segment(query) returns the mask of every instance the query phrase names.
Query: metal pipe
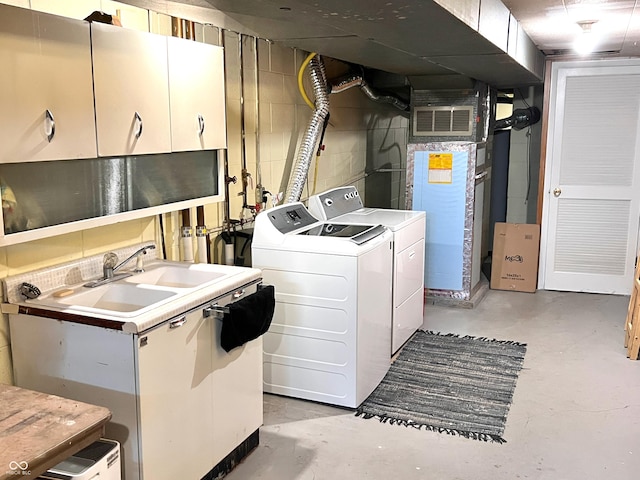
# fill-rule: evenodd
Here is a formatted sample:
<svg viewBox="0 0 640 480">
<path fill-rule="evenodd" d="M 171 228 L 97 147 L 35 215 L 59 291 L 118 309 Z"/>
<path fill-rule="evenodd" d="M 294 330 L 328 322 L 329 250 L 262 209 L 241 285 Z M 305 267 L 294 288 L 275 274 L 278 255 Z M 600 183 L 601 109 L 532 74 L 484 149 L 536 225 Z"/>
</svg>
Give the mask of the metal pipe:
<svg viewBox="0 0 640 480">
<path fill-rule="evenodd" d="M 189 208 L 181 210 L 182 227 L 181 232 L 181 239 L 183 258 L 186 261 L 193 261 L 193 248 L 191 234 L 191 212 Z M 186 20 L 175 17 L 171 17 L 172 27 L 172 36 L 185 39 L 195 39 L 193 23 Z"/>
<path fill-rule="evenodd" d="M 229 164 L 228 160 L 227 149 L 222 149 L 218 151 L 219 153 L 219 162 L 222 158 L 224 169 L 224 185 L 225 189 L 224 204 L 224 213 L 223 226 L 229 232 L 231 228 L 230 223 L 230 187 L 229 189 L 230 177 Z M 219 29 L 219 43 L 224 49 L 226 45 L 225 37 L 223 29 Z M 227 97 L 227 83 L 226 78 L 224 83 L 225 87 L 225 100 Z M 227 71 L 226 64 L 226 54 L 225 56 L 225 76 Z"/>
<path fill-rule="evenodd" d="M 246 150 L 246 133 L 245 116 L 244 93 L 244 63 L 243 34 L 239 33 L 238 36 L 238 52 L 239 74 L 240 116 L 241 142 L 241 149 L 240 154 L 242 178 L 241 185 L 242 185 L 243 213 L 245 208 L 248 208 L 247 201 L 247 179 Z"/>
<path fill-rule="evenodd" d="M 325 119 L 329 112 L 329 106 L 328 85 L 323 59 L 317 54 L 309 63 L 311 81 L 315 96 L 315 109 L 310 120 L 306 131 L 303 137 L 295 164 L 292 171 L 287 188 L 285 203 L 297 202 L 301 198 L 303 189 L 312 159 L 313 159 Z"/>
<path fill-rule="evenodd" d="M 256 207 L 260 209 L 262 208 L 263 189 L 261 168 L 260 151 L 260 120 L 259 83 L 259 64 L 258 41 L 257 37 L 253 37 L 254 59 L 254 65 L 255 107 L 255 118 L 254 122 L 255 128 L 255 145 L 256 167 Z"/>
</svg>

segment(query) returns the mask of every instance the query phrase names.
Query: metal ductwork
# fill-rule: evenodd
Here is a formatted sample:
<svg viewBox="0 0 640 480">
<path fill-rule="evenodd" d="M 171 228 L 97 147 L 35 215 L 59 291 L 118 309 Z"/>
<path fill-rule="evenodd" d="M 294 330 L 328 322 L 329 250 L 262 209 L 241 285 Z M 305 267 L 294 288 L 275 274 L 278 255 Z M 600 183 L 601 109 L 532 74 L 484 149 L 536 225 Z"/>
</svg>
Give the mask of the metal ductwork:
<svg viewBox="0 0 640 480">
<path fill-rule="evenodd" d="M 212 6 L 217 14 L 224 13 L 225 28 L 272 41 L 282 46 L 292 47 L 368 68 L 410 77 L 413 88 L 424 89 L 437 88 L 432 79 L 446 88 L 457 88 L 457 77 L 476 79 L 498 88 L 511 88 L 522 85 L 543 84 L 545 58 L 501 0 L 410 0 L 399 2 L 384 0 L 325 0 L 321 2 L 310 2 L 306 0 L 289 0 L 285 5 L 279 0 L 173 0 L 168 5 L 182 4 Z M 220 18 L 211 16 L 206 22 L 218 24 Z M 154 2 L 150 0 L 128 0 L 137 4 Z"/>
<path fill-rule="evenodd" d="M 289 203 L 296 202 L 300 200 L 310 165 L 320 138 L 325 120 L 329 113 L 329 90 L 324 63 L 321 56 L 317 55 L 311 59 L 309 64 L 310 76 L 315 98 L 315 108 L 301 143 L 297 158 L 291 173 L 288 185 L 284 203 Z"/>
</svg>

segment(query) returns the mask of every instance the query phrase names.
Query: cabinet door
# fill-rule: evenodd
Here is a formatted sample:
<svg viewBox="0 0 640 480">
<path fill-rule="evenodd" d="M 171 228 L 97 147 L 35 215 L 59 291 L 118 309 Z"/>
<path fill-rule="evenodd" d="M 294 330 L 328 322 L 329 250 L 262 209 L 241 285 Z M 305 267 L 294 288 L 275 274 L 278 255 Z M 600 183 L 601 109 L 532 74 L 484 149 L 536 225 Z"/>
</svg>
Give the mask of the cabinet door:
<svg viewBox="0 0 640 480">
<path fill-rule="evenodd" d="M 141 437 L 141 478 L 153 480 L 176 479 L 200 479 L 212 468 L 212 446 L 213 442 L 212 415 L 213 408 L 211 375 L 212 321 L 202 316 L 200 309 L 165 323 L 139 338 L 138 359 L 139 401 Z"/>
<path fill-rule="evenodd" d="M 96 157 L 95 125 L 94 118 L 89 25 L 85 22 L 54 16 L 0 4 L 0 103 L 3 113 L 0 117 L 0 162 L 17 162 Z"/>
<path fill-rule="evenodd" d="M 228 352 L 220 347 L 220 335 L 223 321 L 215 320 L 213 326 L 213 372 L 212 376 L 214 405 L 213 413 L 214 453 L 215 465 L 219 462 L 263 424 L 263 343 L 262 336 Z M 254 285 L 240 290 L 229 297 L 220 301 L 220 305 L 255 292 L 258 287 Z"/>
<path fill-rule="evenodd" d="M 223 49 L 220 47 L 169 36 L 168 45 L 172 151 L 189 151 L 226 148 L 226 130 Z"/>
<path fill-rule="evenodd" d="M 104 24 L 93 23 L 91 27 L 93 59 L 98 156 L 114 156 L 170 152 L 171 148 L 166 37 Z"/>
</svg>

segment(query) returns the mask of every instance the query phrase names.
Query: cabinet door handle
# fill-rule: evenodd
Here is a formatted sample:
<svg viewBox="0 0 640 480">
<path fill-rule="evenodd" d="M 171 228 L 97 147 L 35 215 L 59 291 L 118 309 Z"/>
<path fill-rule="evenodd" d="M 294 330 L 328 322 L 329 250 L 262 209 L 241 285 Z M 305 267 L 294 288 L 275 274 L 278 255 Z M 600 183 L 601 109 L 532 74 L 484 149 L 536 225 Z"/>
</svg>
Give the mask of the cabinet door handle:
<svg viewBox="0 0 640 480">
<path fill-rule="evenodd" d="M 169 328 L 172 329 L 178 328 L 182 326 L 186 323 L 186 315 L 175 320 L 169 322 Z"/>
<path fill-rule="evenodd" d="M 55 133 L 55 122 L 54 117 L 52 113 L 49 109 L 46 109 L 45 114 L 45 133 L 47 137 L 48 142 L 50 143 L 54 137 Z"/>
<path fill-rule="evenodd" d="M 244 288 L 233 293 L 232 296 L 233 299 L 237 299 L 241 297 L 245 294 L 245 292 Z"/>
<path fill-rule="evenodd" d="M 416 253 L 417 252 L 413 251 L 409 254 L 409 258 L 412 259 L 415 257 Z"/>
<path fill-rule="evenodd" d="M 142 134 L 143 130 L 143 122 L 141 117 L 137 110 L 134 114 L 134 120 L 135 124 L 134 133 L 136 139 L 139 139 Z"/>
<path fill-rule="evenodd" d="M 205 128 L 205 122 L 204 117 L 200 114 L 198 114 L 199 135 L 200 136 L 202 136 L 204 132 Z"/>
</svg>

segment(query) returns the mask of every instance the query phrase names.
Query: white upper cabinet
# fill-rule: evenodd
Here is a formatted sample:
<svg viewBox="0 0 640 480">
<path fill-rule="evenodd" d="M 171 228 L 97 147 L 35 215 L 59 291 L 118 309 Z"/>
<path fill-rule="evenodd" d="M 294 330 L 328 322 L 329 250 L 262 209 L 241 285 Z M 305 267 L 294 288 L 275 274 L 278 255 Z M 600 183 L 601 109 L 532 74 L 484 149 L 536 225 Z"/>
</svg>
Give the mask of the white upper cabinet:
<svg viewBox="0 0 640 480">
<path fill-rule="evenodd" d="M 95 106 L 98 152 L 98 156 L 111 156 L 132 155 L 171 152 L 171 145 L 167 52 L 167 37 L 99 23 L 92 23 L 91 28 L 93 55 Z"/>
<path fill-rule="evenodd" d="M 48 160 L 88 158 L 96 157 L 96 136 L 94 119 L 89 25 L 85 22 L 64 18 L 0 4 L 0 109 L 0 163 Z"/>
<path fill-rule="evenodd" d="M 223 48 L 174 37 L 168 37 L 168 53 L 171 121 L 171 139 L 173 151 L 190 151 L 226 148 L 226 131 L 225 108 Z"/>
</svg>

